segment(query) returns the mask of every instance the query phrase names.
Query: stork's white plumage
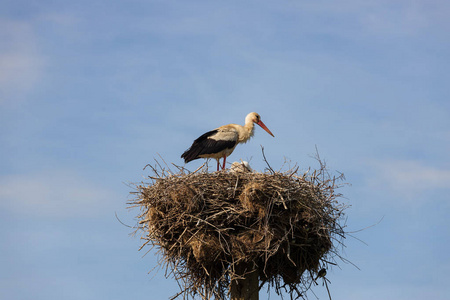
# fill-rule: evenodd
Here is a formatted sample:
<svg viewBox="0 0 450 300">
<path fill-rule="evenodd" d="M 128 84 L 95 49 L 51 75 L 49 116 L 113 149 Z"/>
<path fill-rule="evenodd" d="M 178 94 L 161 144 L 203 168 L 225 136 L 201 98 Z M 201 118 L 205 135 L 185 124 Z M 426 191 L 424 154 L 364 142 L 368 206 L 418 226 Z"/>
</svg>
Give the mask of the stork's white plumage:
<svg viewBox="0 0 450 300">
<path fill-rule="evenodd" d="M 222 169 L 225 169 L 226 157 L 230 155 L 238 144 L 247 142 L 254 134 L 254 124 L 257 124 L 271 135 L 274 136 L 261 120 L 259 114 L 252 112 L 247 115 L 245 119 L 245 125 L 243 126 L 236 124 L 228 124 L 215 129 L 204 134 L 195 140 L 190 148 L 184 152 L 181 156 L 185 161 L 186 163 L 199 158 L 213 158 L 217 160 L 217 169 L 218 171 L 220 166 L 219 162 L 220 158 L 223 158 L 223 162 Z"/>
</svg>

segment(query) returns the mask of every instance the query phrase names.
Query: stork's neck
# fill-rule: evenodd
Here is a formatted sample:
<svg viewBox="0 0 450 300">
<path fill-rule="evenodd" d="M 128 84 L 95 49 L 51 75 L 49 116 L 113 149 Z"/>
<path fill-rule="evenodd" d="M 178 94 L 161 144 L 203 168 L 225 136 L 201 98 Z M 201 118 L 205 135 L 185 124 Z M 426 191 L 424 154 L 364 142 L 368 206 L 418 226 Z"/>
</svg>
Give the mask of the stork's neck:
<svg viewBox="0 0 450 300">
<path fill-rule="evenodd" d="M 243 130 L 240 132 L 239 137 L 239 141 L 240 143 L 244 143 L 248 141 L 254 134 L 254 123 L 255 122 L 246 120 L 246 122 L 244 126 L 243 125 Z"/>
</svg>

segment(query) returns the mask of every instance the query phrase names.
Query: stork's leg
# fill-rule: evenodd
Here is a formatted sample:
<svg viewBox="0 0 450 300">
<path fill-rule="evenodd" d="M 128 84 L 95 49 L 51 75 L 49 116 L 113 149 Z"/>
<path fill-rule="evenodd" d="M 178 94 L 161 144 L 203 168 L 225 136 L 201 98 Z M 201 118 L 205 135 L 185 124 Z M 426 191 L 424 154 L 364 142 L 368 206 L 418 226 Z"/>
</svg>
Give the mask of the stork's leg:
<svg viewBox="0 0 450 300">
<path fill-rule="evenodd" d="M 225 168 L 226 156 L 227 155 L 224 155 L 223 160 L 223 165 L 222 170 L 226 169 Z"/>
<path fill-rule="evenodd" d="M 219 159 L 217 159 L 217 171 L 219 171 L 220 165 Z"/>
</svg>

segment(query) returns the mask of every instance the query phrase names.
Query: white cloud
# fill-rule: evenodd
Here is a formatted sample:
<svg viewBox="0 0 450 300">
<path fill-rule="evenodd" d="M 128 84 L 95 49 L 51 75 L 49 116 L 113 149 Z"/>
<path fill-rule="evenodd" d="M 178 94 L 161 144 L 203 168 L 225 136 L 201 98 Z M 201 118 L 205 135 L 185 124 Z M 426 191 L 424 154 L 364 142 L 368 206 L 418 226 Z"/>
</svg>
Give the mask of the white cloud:
<svg viewBox="0 0 450 300">
<path fill-rule="evenodd" d="M 348 37 L 364 35 L 376 35 L 382 37 L 393 37 L 410 36 L 437 31 L 445 33 L 449 27 L 448 17 L 448 13 L 450 6 L 448 1 L 438 0 L 403 0 L 391 1 L 387 0 L 367 1 L 360 1 L 351 0 L 347 1 L 331 2 L 299 1 L 289 3 L 289 10 L 298 13 L 305 13 L 308 15 L 331 15 L 330 22 L 323 22 L 320 28 L 314 27 L 314 30 L 324 30 L 338 36 L 347 35 Z M 345 24 L 350 25 L 343 31 L 341 26 L 338 26 L 332 21 L 337 18 L 341 18 L 341 25 Z M 278 6 L 284 10 L 285 6 Z"/>
<path fill-rule="evenodd" d="M 44 63 L 44 59 L 39 53 L 35 34 L 32 25 L 25 22 L 0 19 L 0 38 L 2 41 L 2 45 L 0 49 L 0 91 L 3 96 L 0 99 L 0 103 L 8 101 L 13 101 L 24 96 L 24 94 L 36 85 L 40 79 Z"/>
<path fill-rule="evenodd" d="M 362 15 L 361 22 L 367 29 L 376 34 L 389 35 L 413 35 L 427 29 L 440 19 L 443 16 L 439 14 L 439 6 L 422 1 L 409 1 L 393 5 L 388 3 L 384 3 L 374 6 Z M 445 6 L 442 2 L 441 4 Z"/>
<path fill-rule="evenodd" d="M 90 182 L 75 174 L 67 171 L 54 171 L 36 174 L 26 174 L 0 177 L 0 207 L 13 213 L 25 216 L 66 218 L 89 217 L 101 215 L 111 204 L 113 197 L 111 192 Z"/>
<path fill-rule="evenodd" d="M 421 162 L 412 160 L 391 160 L 387 161 L 380 161 L 372 164 L 376 172 L 376 177 L 372 179 L 372 185 L 387 187 L 395 192 L 405 196 L 410 197 L 419 193 L 426 191 L 438 189 L 450 189 L 450 169 L 438 168 L 426 165 Z"/>
</svg>

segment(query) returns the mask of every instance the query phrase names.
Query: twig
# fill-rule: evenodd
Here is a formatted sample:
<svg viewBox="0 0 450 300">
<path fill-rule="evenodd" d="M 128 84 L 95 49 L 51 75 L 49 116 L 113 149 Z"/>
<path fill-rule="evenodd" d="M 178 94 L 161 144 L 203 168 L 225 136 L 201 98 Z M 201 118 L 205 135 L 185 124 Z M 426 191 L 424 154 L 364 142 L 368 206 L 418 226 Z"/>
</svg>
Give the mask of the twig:
<svg viewBox="0 0 450 300">
<path fill-rule="evenodd" d="M 118 217 L 117 212 L 115 212 L 115 216 L 118 221 L 123 225 L 129 228 L 136 228 L 138 227 L 133 227 L 123 223 Z"/>
<path fill-rule="evenodd" d="M 270 165 L 267 160 L 264 152 L 264 147 L 261 145 L 260 145 L 261 147 L 263 158 L 272 174 L 275 174 L 275 172 Z"/>
<path fill-rule="evenodd" d="M 349 233 L 356 233 L 367 229 L 375 226 L 382 222 L 382 221 L 384 218 L 384 216 L 376 223 L 361 229 L 354 231 L 346 232 Z"/>
</svg>

